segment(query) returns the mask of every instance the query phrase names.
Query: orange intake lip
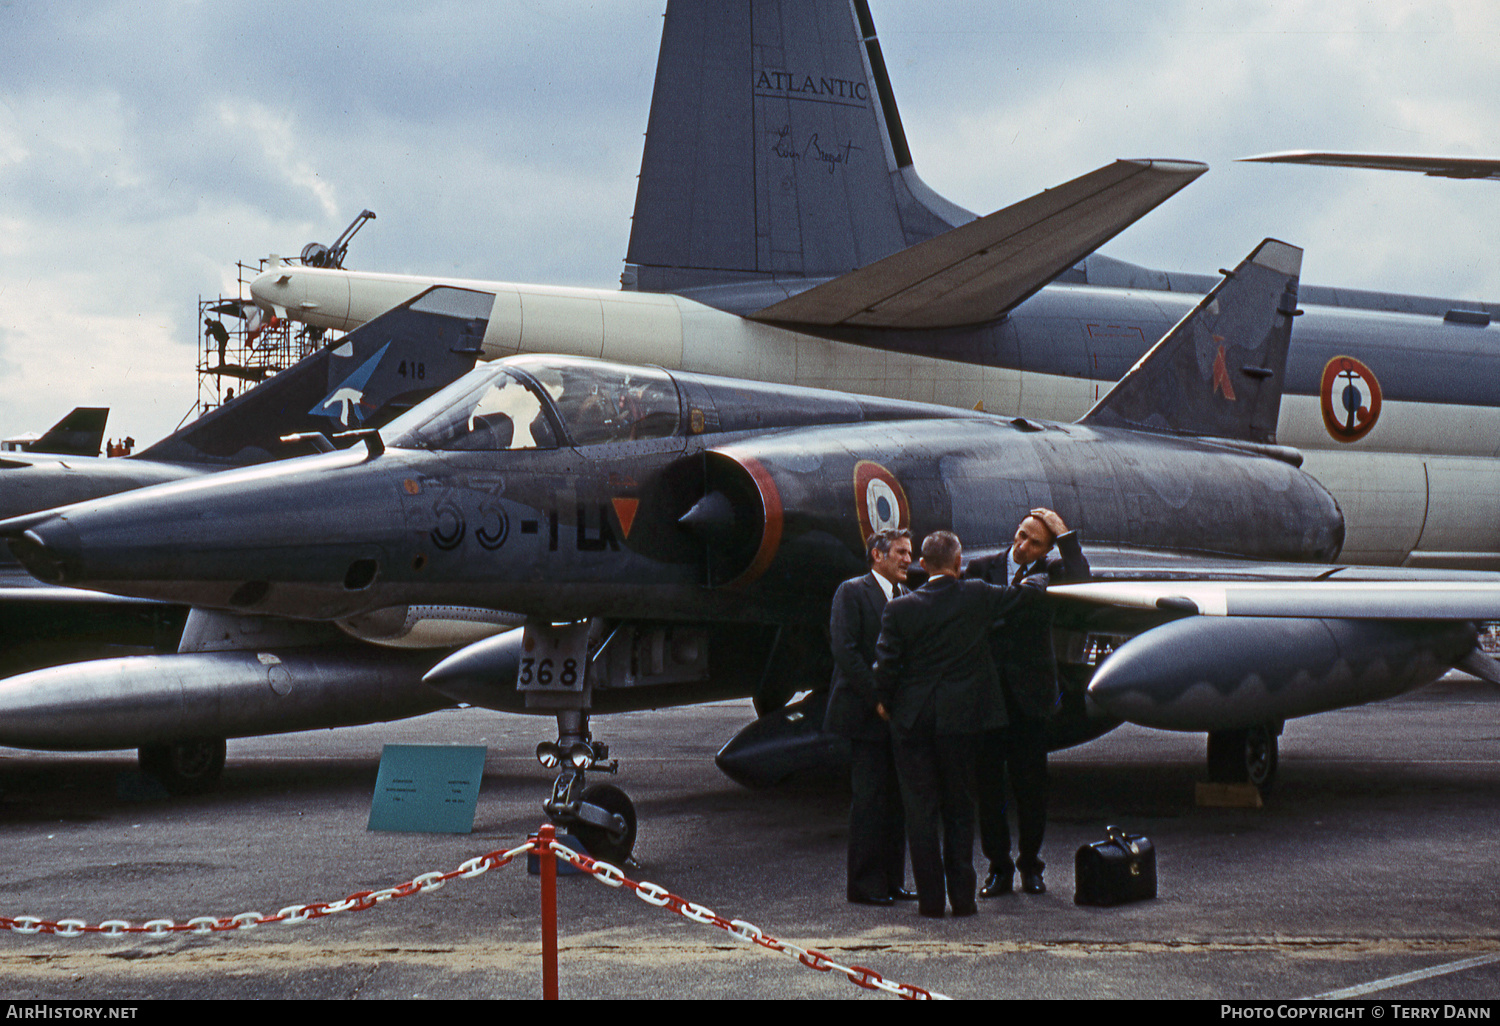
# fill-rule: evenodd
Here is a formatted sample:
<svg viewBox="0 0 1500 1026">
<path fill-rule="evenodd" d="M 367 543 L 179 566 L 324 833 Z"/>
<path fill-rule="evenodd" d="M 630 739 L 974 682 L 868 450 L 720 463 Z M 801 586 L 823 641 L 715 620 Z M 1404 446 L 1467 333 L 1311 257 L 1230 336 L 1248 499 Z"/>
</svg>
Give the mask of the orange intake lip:
<svg viewBox="0 0 1500 1026">
<path fill-rule="evenodd" d="M 784 517 L 781 497 L 772 477 L 762 464 L 750 457 L 732 457 L 747 472 L 755 484 L 760 496 L 764 515 L 761 539 L 755 555 L 745 570 L 738 576 L 724 586 L 738 589 L 747 587 L 758 579 L 770 565 L 778 552 L 783 530 Z"/>
</svg>

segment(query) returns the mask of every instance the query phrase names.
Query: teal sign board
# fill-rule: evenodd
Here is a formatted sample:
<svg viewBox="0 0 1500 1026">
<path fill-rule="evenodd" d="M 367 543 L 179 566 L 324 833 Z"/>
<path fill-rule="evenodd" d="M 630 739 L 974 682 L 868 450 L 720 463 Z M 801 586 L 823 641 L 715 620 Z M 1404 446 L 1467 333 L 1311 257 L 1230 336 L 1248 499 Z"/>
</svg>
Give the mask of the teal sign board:
<svg viewBox="0 0 1500 1026">
<path fill-rule="evenodd" d="M 388 744 L 384 746 L 367 829 L 373 831 L 448 833 L 470 833 L 472 829 L 487 750 L 484 746 L 441 746 Z"/>
</svg>

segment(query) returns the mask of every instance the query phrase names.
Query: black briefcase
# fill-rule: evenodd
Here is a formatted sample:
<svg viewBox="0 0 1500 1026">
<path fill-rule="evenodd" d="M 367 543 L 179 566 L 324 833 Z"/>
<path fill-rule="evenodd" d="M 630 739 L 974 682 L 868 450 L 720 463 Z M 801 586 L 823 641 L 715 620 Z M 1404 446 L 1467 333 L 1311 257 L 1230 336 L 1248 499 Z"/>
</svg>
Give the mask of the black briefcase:
<svg viewBox="0 0 1500 1026">
<path fill-rule="evenodd" d="M 1075 905 L 1110 906 L 1157 897 L 1156 857 L 1152 842 L 1144 836 L 1128 834 L 1116 826 L 1107 826 L 1107 840 L 1086 845 L 1078 849 L 1075 860 Z"/>
</svg>

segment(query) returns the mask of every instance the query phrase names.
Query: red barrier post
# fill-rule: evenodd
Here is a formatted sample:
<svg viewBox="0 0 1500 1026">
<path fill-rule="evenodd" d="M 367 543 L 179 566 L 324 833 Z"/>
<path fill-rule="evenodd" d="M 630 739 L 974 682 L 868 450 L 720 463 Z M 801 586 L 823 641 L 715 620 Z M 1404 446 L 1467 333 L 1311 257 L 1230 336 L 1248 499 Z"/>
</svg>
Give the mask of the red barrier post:
<svg viewBox="0 0 1500 1026">
<path fill-rule="evenodd" d="M 552 847 L 555 836 L 555 826 L 549 823 L 541 825 L 537 836 L 541 891 L 542 959 L 543 1000 L 558 1000 L 556 885 L 557 872 L 555 852 Z"/>
</svg>

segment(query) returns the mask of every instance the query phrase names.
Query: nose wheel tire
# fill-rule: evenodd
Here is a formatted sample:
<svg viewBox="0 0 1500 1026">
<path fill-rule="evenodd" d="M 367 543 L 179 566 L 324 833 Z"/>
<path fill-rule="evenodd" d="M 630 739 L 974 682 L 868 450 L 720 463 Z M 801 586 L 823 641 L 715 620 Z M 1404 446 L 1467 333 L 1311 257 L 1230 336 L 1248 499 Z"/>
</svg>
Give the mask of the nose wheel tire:
<svg viewBox="0 0 1500 1026">
<path fill-rule="evenodd" d="M 582 822 L 572 824 L 568 829 L 588 850 L 588 854 L 596 859 L 620 865 L 630 858 L 636 838 L 637 819 L 633 803 L 623 790 L 611 784 L 593 784 L 585 788 L 581 795 L 582 803 L 596 806 L 611 814 L 620 816 L 625 824 L 624 832 L 616 836 L 605 828 Z"/>
</svg>

